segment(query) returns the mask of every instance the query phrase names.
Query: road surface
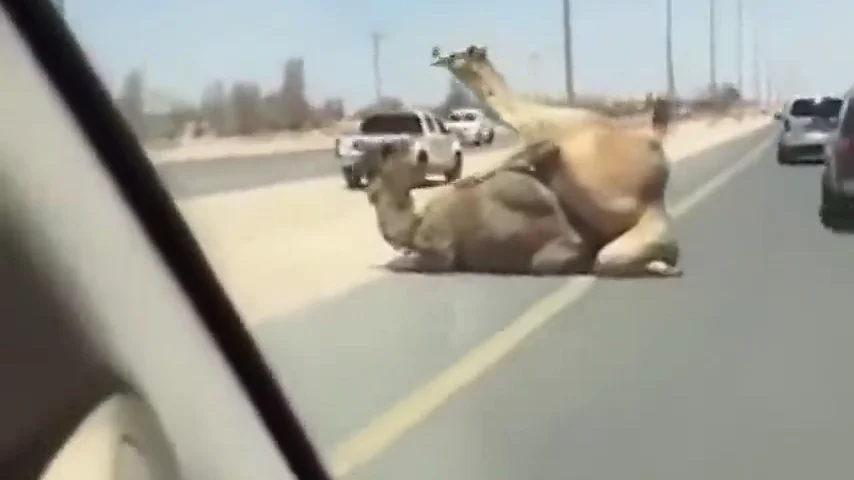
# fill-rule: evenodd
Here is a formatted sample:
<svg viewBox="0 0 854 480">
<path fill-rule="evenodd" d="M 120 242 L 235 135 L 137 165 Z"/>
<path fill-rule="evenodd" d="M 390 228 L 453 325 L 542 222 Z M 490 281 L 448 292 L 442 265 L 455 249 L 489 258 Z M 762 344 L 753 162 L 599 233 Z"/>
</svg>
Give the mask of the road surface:
<svg viewBox="0 0 854 480">
<path fill-rule="evenodd" d="M 854 478 L 854 413 L 854 347 L 854 237 L 826 232 L 818 223 L 819 168 L 777 166 L 770 148 L 771 128 L 766 129 L 676 164 L 669 202 L 683 212 L 676 228 L 683 247 L 685 278 L 670 280 L 596 280 L 487 371 L 454 389 L 453 395 L 430 414 L 416 419 L 359 468 L 341 468 L 342 442 L 378 442 L 369 423 L 448 368 L 467 361 L 464 357 L 502 329 L 509 332 L 531 305 L 569 282 L 591 281 L 584 279 L 401 275 L 368 284 L 339 299 L 261 324 L 254 332 L 315 441 L 334 467 L 350 479 L 470 480 L 525 479 L 755 479 Z M 420 407 L 415 403 L 398 407 L 397 416 L 382 421 L 400 422 Z M 710 179 L 717 191 L 707 190 Z"/>
<path fill-rule="evenodd" d="M 160 176 L 172 194 L 178 199 L 249 189 L 322 177 L 340 175 L 339 163 L 330 150 L 293 152 L 285 154 L 264 155 L 236 158 L 231 157 L 199 161 L 173 162 L 155 164 Z M 477 154 L 511 146 L 515 138 L 510 135 L 498 135 L 492 145 L 480 147 L 466 147 L 465 152 L 469 154 Z"/>
</svg>

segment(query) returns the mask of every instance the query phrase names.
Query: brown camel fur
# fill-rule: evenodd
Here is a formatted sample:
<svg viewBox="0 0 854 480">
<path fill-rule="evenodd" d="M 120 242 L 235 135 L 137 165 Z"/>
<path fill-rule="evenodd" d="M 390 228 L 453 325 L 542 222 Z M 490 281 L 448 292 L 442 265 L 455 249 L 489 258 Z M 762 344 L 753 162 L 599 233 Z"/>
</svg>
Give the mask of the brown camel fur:
<svg viewBox="0 0 854 480">
<path fill-rule="evenodd" d="M 433 65 L 446 68 L 472 91 L 477 98 L 494 109 L 520 136 L 523 142 L 522 149 L 559 150 L 560 161 L 557 168 L 549 167 L 549 173 L 537 174 L 558 197 L 566 213 L 575 215 L 589 228 L 584 242 L 598 251 L 592 272 L 602 275 L 627 276 L 649 274 L 678 277 L 682 273 L 677 267 L 679 248 L 672 234 L 671 220 L 665 209 L 664 196 L 669 177 L 669 165 L 661 145 L 666 128 L 637 131 L 621 127 L 608 117 L 586 109 L 551 107 L 516 98 L 501 75 L 493 66 L 484 48 L 472 46 L 462 51 L 441 55 L 438 48 L 433 49 Z M 494 169 L 459 181 L 458 186 L 466 186 L 488 178 L 500 171 L 539 168 L 541 160 L 551 158 L 552 154 L 511 155 Z"/>
<path fill-rule="evenodd" d="M 427 272 L 477 272 L 481 273 L 549 275 L 589 272 L 593 257 L 564 214 L 555 195 L 531 174 L 513 171 L 499 172 L 477 185 L 448 189 L 430 200 L 420 212 L 416 211 L 411 192 L 419 177 L 413 164 L 408 161 L 410 145 L 407 140 L 394 140 L 383 145 L 369 146 L 363 157 L 368 179 L 367 195 L 376 212 L 378 227 L 383 237 L 393 248 L 408 253 L 386 265 L 394 271 Z"/>
</svg>

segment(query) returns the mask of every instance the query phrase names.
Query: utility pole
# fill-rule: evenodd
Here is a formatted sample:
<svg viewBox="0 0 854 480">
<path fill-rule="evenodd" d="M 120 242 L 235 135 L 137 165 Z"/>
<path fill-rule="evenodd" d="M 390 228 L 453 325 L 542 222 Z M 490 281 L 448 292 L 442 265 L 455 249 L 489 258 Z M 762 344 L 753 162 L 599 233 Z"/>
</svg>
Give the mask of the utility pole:
<svg viewBox="0 0 854 480">
<path fill-rule="evenodd" d="M 715 17 L 715 0 L 709 0 L 709 66 L 710 82 L 709 86 L 713 93 L 717 91 L 716 62 L 716 45 L 715 32 L 716 28 Z"/>
<path fill-rule="evenodd" d="M 572 36 L 571 23 L 571 0 L 563 0 L 563 16 L 564 38 L 565 72 L 565 81 L 567 100 L 568 104 L 573 104 L 575 100 L 575 94 L 573 72 Z"/>
<path fill-rule="evenodd" d="M 739 92 L 744 96 L 743 85 L 743 51 L 744 53 L 743 36 L 744 29 L 743 20 L 743 0 L 737 0 L 737 34 L 736 38 L 737 48 L 736 54 L 737 70 L 737 81 L 736 85 Z"/>
<path fill-rule="evenodd" d="M 533 51 L 529 56 L 529 79 L 530 83 L 531 93 L 535 93 L 536 87 L 536 81 L 538 77 L 540 64 L 541 56 L 539 52 Z"/>
<path fill-rule="evenodd" d="M 776 69 L 772 66 L 772 62 L 766 56 L 763 62 L 765 74 L 766 92 L 767 101 L 770 106 L 776 103 L 778 86 L 775 77 Z"/>
<path fill-rule="evenodd" d="M 380 66 L 380 44 L 384 37 L 382 33 L 376 31 L 371 34 L 373 47 L 373 65 L 374 85 L 376 100 L 378 103 L 382 97 L 382 82 Z"/>
<path fill-rule="evenodd" d="M 669 99 L 675 99 L 676 95 L 675 77 L 673 57 L 673 37 L 672 0 L 666 0 L 666 65 L 667 95 Z"/>
</svg>

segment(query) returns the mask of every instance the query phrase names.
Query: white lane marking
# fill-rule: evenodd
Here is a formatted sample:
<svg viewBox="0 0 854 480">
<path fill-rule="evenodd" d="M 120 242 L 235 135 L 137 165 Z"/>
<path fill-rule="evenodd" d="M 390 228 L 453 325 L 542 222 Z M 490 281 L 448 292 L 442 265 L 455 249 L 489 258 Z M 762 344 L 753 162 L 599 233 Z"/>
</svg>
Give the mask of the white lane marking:
<svg viewBox="0 0 854 480">
<path fill-rule="evenodd" d="M 595 277 L 576 277 L 536 302 L 503 330 L 498 332 L 473 349 L 461 359 L 374 419 L 364 428 L 358 431 L 336 447 L 332 453 L 330 465 L 334 478 L 341 478 L 380 455 L 407 431 L 425 419 L 448 400 L 453 395 L 470 384 L 512 351 L 531 334 L 554 318 L 556 314 L 582 297 L 597 282 Z M 682 217 L 702 201 L 710 196 L 744 170 L 761 158 L 762 152 L 772 144 L 773 139 L 762 143 L 669 209 L 674 219 Z"/>
</svg>

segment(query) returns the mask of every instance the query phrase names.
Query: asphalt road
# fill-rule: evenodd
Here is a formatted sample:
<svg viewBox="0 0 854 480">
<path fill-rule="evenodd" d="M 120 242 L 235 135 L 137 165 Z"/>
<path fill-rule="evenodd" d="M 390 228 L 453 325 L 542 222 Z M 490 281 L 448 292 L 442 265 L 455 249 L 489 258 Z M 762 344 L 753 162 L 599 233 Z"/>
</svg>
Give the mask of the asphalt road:
<svg viewBox="0 0 854 480">
<path fill-rule="evenodd" d="M 250 189 L 282 183 L 287 183 L 322 177 L 340 175 L 340 167 L 331 150 L 295 152 L 285 154 L 265 155 L 237 158 L 232 157 L 198 161 L 163 163 L 156 166 L 158 172 L 169 190 L 176 198 L 183 199 L 190 197 Z M 486 152 L 512 145 L 514 137 L 510 135 L 499 135 L 492 145 L 480 147 L 466 147 L 466 152 L 472 154 Z"/>
<path fill-rule="evenodd" d="M 346 478 L 356 479 L 494 480 L 499 479 L 756 479 L 854 478 L 854 412 L 854 347 L 854 237 L 823 231 L 817 217 L 819 168 L 778 166 L 769 148 L 761 158 L 680 219 L 676 227 L 683 246 L 685 277 L 674 280 L 599 280 L 582 298 L 564 309 L 493 368 L 404 435 L 383 454 Z M 368 284 L 339 299 L 261 325 L 255 333 L 318 445 L 325 453 L 495 333 L 512 323 L 529 305 L 565 283 L 566 279 L 459 275 L 440 277 L 401 275 Z M 681 162 L 675 168 L 669 202 L 678 203 L 771 136 L 769 129 Z"/>
</svg>

